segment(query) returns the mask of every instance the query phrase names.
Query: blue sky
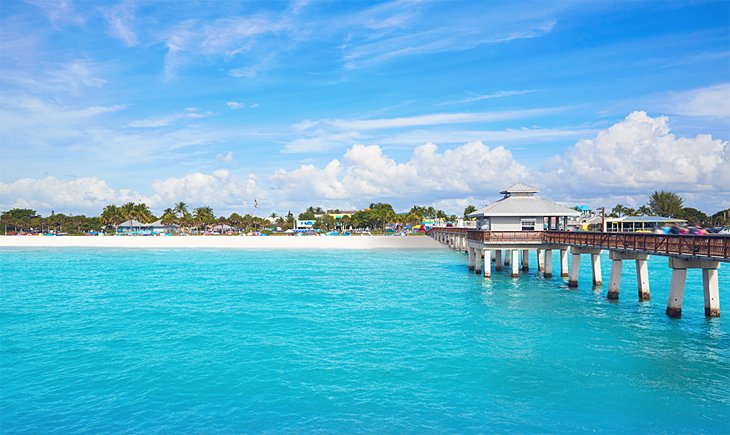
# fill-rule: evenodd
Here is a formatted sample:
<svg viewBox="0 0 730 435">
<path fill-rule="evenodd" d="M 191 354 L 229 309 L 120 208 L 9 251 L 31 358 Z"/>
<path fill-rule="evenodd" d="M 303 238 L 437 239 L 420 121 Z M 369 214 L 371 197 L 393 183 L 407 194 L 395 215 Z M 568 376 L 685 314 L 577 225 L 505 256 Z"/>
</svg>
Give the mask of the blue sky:
<svg viewBox="0 0 730 435">
<path fill-rule="evenodd" d="M 550 199 L 593 206 L 642 205 L 653 190 L 668 189 L 682 193 L 686 203 L 712 213 L 730 205 L 730 2 L 512 2 L 420 1 L 368 2 L 302 1 L 283 2 L 133 1 L 111 2 L 29 0 L 0 2 L 0 208 L 30 207 L 42 212 L 98 213 L 105 204 L 143 200 L 159 211 L 182 199 L 193 206 L 210 205 L 219 213 L 251 212 L 254 197 L 262 205 L 257 214 L 280 213 L 313 205 L 336 208 L 359 208 L 384 199 L 402 210 L 414 204 L 431 204 L 455 212 L 499 198 L 498 192 L 516 180 L 534 184 Z"/>
</svg>

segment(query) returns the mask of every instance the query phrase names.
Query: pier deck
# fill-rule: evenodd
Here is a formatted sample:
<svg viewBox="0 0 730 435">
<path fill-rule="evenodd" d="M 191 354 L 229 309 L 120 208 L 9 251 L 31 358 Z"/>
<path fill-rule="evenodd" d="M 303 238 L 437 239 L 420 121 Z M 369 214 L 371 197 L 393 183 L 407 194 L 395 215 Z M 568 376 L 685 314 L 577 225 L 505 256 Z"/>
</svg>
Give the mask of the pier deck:
<svg viewBox="0 0 730 435">
<path fill-rule="evenodd" d="M 570 232 L 553 230 L 539 231 L 490 231 L 465 228 L 436 227 L 429 230 L 428 235 L 454 249 L 465 251 L 469 257 L 468 269 L 491 278 L 491 262 L 495 263 L 495 269 L 500 272 L 504 266 L 511 265 L 511 276 L 519 277 L 518 256 L 522 254 L 521 271 L 529 270 L 529 250 L 537 250 L 538 270 L 547 278 L 552 277 L 552 250 L 560 250 L 560 271 L 562 277 L 569 277 L 568 287 L 577 287 L 581 255 L 590 255 L 594 288 L 600 288 L 603 282 L 599 257 L 602 250 L 608 250 L 612 261 L 611 276 L 608 294 L 608 299 L 618 299 L 620 287 L 622 262 L 628 260 L 636 262 L 639 301 L 650 300 L 647 264 L 648 255 L 668 256 L 668 265 L 672 270 L 667 315 L 680 318 L 687 269 L 702 269 L 705 300 L 705 312 L 708 317 L 720 316 L 718 274 L 721 262 L 730 262 L 730 235 L 672 235 L 645 233 Z M 569 273 L 568 266 L 568 253 L 571 257 Z"/>
</svg>

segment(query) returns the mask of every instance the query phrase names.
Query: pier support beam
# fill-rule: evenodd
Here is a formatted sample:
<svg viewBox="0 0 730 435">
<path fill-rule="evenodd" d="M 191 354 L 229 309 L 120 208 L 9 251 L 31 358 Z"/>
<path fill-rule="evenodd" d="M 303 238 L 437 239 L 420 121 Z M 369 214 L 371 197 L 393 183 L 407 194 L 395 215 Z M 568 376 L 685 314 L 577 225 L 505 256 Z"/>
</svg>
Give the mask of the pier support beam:
<svg viewBox="0 0 730 435">
<path fill-rule="evenodd" d="M 502 259 L 502 250 L 500 249 L 496 249 L 495 252 L 495 270 L 497 271 L 501 271 L 503 266 Z"/>
<path fill-rule="evenodd" d="M 552 276 L 552 251 L 553 250 L 549 249 L 544 251 L 544 265 L 543 276 L 546 278 L 551 278 Z"/>
<path fill-rule="evenodd" d="M 619 299 L 620 283 L 621 279 L 622 265 L 622 259 L 618 258 L 613 258 L 613 255 L 611 255 L 612 260 L 612 264 L 609 287 L 607 296 L 609 299 L 615 300 Z"/>
<path fill-rule="evenodd" d="M 511 276 L 512 278 L 516 278 L 519 276 L 519 272 L 518 267 L 519 267 L 518 256 L 518 250 L 514 249 L 515 250 L 511 250 L 511 263 L 512 267 Z"/>
<path fill-rule="evenodd" d="M 568 277 L 568 253 L 567 249 L 561 249 L 560 252 L 560 263 L 561 277 Z"/>
<path fill-rule="evenodd" d="M 642 295 L 646 293 L 648 296 L 648 269 L 645 264 L 648 259 L 648 254 L 628 253 L 610 250 L 609 255 L 612 261 L 612 265 L 609 288 L 607 298 L 615 300 L 619 298 L 622 264 L 622 260 L 636 260 L 636 265 L 637 281 L 639 289 L 639 299 L 642 300 Z"/>
<path fill-rule="evenodd" d="M 484 277 L 489 278 L 491 277 L 491 271 L 490 250 L 483 250 L 483 256 L 484 260 L 483 265 L 483 271 Z"/>
<path fill-rule="evenodd" d="M 681 317 L 682 309 L 682 303 L 685 286 L 687 269 L 695 268 L 701 268 L 702 270 L 705 306 L 705 315 L 708 317 L 719 317 L 720 313 L 718 277 L 719 261 L 703 260 L 691 260 L 669 257 L 669 267 L 672 268 L 672 276 L 670 286 L 670 292 L 666 314 L 671 317 Z"/>
<path fill-rule="evenodd" d="M 496 258 L 496 252 L 498 251 L 493 249 L 489 252 L 491 252 L 491 261 L 494 262 L 495 262 Z"/>
<path fill-rule="evenodd" d="M 702 269 L 703 275 L 704 298 L 705 306 L 705 315 L 708 317 L 720 317 L 719 287 L 718 276 L 718 269 Z"/>
<path fill-rule="evenodd" d="M 521 267 L 522 271 L 528 271 L 529 269 L 529 250 L 525 249 L 522 250 Z"/>
<path fill-rule="evenodd" d="M 578 282 L 580 259 L 580 254 L 590 254 L 592 262 L 593 285 L 597 287 L 602 285 L 600 261 L 600 249 L 579 247 L 573 246 L 570 249 L 572 257 L 571 267 L 569 273 L 569 280 L 568 287 L 578 287 Z"/>
<path fill-rule="evenodd" d="M 601 264 L 600 263 L 600 250 L 596 253 L 591 253 L 592 264 L 593 286 L 598 287 L 602 286 Z"/>
<path fill-rule="evenodd" d="M 545 267 L 544 262 L 544 250 L 538 248 L 537 253 L 538 272 L 544 271 Z"/>
<path fill-rule="evenodd" d="M 511 259 L 510 250 L 505 250 L 504 255 L 504 265 L 509 267 Z"/>
<path fill-rule="evenodd" d="M 580 264 L 580 254 L 575 253 L 571 252 L 571 262 L 569 274 L 569 279 L 568 286 L 573 288 L 578 286 L 578 280 Z"/>
<path fill-rule="evenodd" d="M 475 253 L 476 249 L 469 247 L 468 250 L 468 270 L 472 272 L 475 268 Z"/>
<path fill-rule="evenodd" d="M 477 274 L 481 274 L 482 270 L 482 264 L 481 249 L 475 249 L 475 273 Z"/>
<path fill-rule="evenodd" d="M 687 270 L 685 269 L 674 268 L 672 271 L 672 275 L 670 285 L 670 292 L 666 314 L 670 317 L 681 317 L 682 309 L 682 302 L 684 294 L 684 290 Z"/>
<path fill-rule="evenodd" d="M 638 297 L 639 301 L 650 301 L 650 292 L 648 272 L 647 258 L 641 259 L 637 258 L 636 261 L 637 284 L 638 288 Z"/>
</svg>

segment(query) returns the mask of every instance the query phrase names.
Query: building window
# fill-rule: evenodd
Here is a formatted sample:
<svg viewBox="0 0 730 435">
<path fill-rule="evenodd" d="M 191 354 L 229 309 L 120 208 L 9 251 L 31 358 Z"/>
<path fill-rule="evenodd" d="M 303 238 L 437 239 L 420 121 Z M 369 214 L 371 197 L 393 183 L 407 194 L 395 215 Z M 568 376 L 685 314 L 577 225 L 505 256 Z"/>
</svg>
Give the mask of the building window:
<svg viewBox="0 0 730 435">
<path fill-rule="evenodd" d="M 535 231 L 536 220 L 534 219 L 521 219 L 521 225 L 522 231 Z"/>
</svg>

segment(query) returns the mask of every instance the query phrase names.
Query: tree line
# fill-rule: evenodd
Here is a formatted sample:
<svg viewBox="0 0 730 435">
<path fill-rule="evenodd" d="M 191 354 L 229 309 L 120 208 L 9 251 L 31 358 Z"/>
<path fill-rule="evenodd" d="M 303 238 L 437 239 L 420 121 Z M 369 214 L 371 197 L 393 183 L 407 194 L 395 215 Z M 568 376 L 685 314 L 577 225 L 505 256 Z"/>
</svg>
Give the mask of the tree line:
<svg viewBox="0 0 730 435">
<path fill-rule="evenodd" d="M 436 207 L 414 205 L 408 211 L 397 213 L 389 203 L 372 203 L 366 208 L 344 216 L 338 222 L 331 214 L 340 214 L 340 210 L 334 210 L 330 215 L 320 207 L 311 206 L 295 216 L 291 211 L 282 216 L 272 213 L 268 219 L 247 214 L 231 213 L 228 217 L 216 216 L 212 207 L 204 206 L 191 209 L 185 202 L 178 202 L 172 207 L 164 209 L 159 217 L 154 215 L 147 204 L 129 202 L 118 206 L 110 204 L 104 207 L 99 216 L 71 215 L 53 212 L 47 217 L 39 216 L 35 210 L 16 208 L 0 213 L 0 223 L 6 232 L 25 231 L 32 229 L 37 232 L 65 232 L 73 234 L 81 234 L 93 231 L 114 231 L 115 226 L 126 221 L 135 220 L 147 225 L 160 219 L 162 224 L 175 224 L 183 229 L 201 231 L 215 225 L 227 225 L 244 232 L 279 228 L 283 230 L 294 228 L 295 219 L 315 221 L 314 228 L 324 231 L 354 228 L 359 229 L 384 230 L 389 224 L 398 228 L 419 226 L 426 219 L 441 219 L 445 221 L 455 222 L 459 216 L 449 215 Z M 617 204 L 606 215 L 610 217 L 635 216 L 658 216 L 684 219 L 693 224 L 725 226 L 730 226 L 730 209 L 722 210 L 710 216 L 695 208 L 684 207 L 682 196 L 672 192 L 658 191 L 651 195 L 647 204 L 636 209 Z M 463 218 L 475 211 L 476 207 L 469 205 L 464 209 Z"/>
<path fill-rule="evenodd" d="M 429 218 L 438 218 L 455 221 L 457 216 L 446 213 L 431 206 L 414 206 L 406 212 L 396 213 L 390 203 L 371 203 L 367 208 L 342 217 L 339 221 L 319 207 L 311 206 L 296 216 L 290 211 L 282 217 L 273 212 L 268 219 L 247 214 L 243 215 L 233 212 L 228 217 L 222 216 L 216 217 L 212 207 L 204 206 L 191 209 L 185 202 L 178 202 L 172 207 L 164 209 L 160 216 L 154 215 L 147 204 L 129 202 L 122 205 L 106 205 L 98 216 L 70 215 L 52 212 L 49 216 L 42 217 L 35 210 L 16 208 L 1 213 L 0 222 L 5 232 L 30 231 L 45 233 L 53 232 L 58 233 L 81 234 L 96 231 L 114 232 L 116 225 L 132 220 L 147 224 L 160 220 L 165 225 L 173 224 L 178 226 L 184 231 L 201 231 L 216 225 L 228 225 L 237 230 L 248 231 L 272 230 L 277 229 L 285 230 L 294 228 L 295 219 L 315 221 L 314 228 L 325 231 L 354 228 L 361 229 L 384 229 L 389 225 L 400 227 L 420 225 L 423 220 Z M 334 210 L 332 214 L 339 214 L 340 210 Z"/>
<path fill-rule="evenodd" d="M 650 197 L 648 203 L 637 208 L 627 207 L 621 204 L 617 204 L 605 214 L 606 216 L 614 218 L 628 216 L 656 216 L 667 217 L 686 220 L 690 224 L 706 226 L 726 226 L 730 225 L 730 209 L 721 210 L 712 215 L 708 215 L 698 209 L 690 207 L 684 207 L 683 199 L 679 194 L 668 191 L 655 191 Z"/>
</svg>

